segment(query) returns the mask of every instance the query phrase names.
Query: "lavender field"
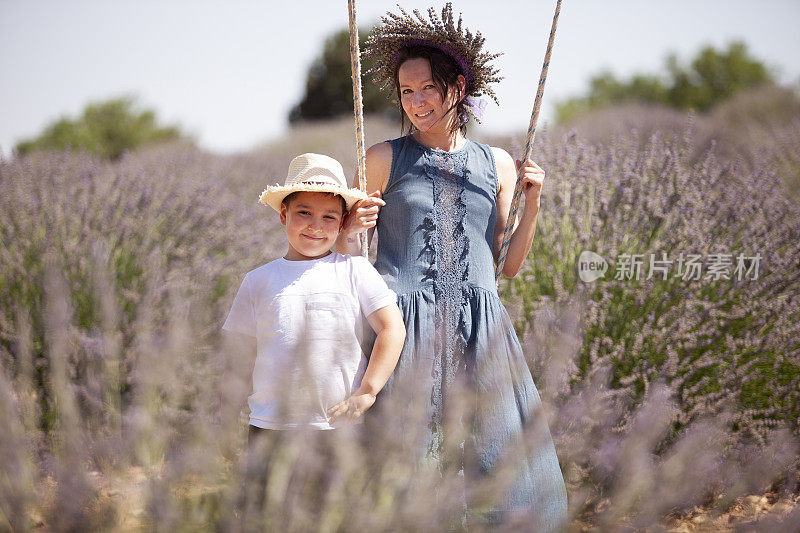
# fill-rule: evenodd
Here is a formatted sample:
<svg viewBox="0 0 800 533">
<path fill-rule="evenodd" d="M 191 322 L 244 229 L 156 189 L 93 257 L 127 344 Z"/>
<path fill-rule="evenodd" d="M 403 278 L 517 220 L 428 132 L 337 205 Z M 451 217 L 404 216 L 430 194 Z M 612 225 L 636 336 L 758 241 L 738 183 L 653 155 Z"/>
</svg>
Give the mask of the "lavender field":
<svg viewBox="0 0 800 533">
<path fill-rule="evenodd" d="M 547 172 L 537 235 L 529 258 L 518 278 L 502 281 L 500 291 L 518 332 L 543 401 L 569 494 L 569 531 L 690 530 L 792 531 L 800 529 L 800 432 L 800 105 L 796 94 L 778 89 L 744 94 L 707 116 L 630 105 L 597 112 L 575 123 L 537 134 L 535 159 Z M 219 330 L 244 272 L 284 254 L 281 229 L 271 211 L 256 203 L 265 184 L 282 181 L 290 158 L 312 150 L 337 157 L 353 175 L 352 123 L 344 120 L 294 129 L 285 139 L 236 155 L 219 157 L 185 144 L 153 145 L 112 163 L 78 152 L 42 153 L 0 161 L 0 362 L 0 530 L 242 530 L 243 477 L 250 367 Z M 392 438 L 379 439 L 370 454 L 361 453 L 355 432 L 343 432 L 339 458 L 342 474 L 324 496 L 292 488 L 320 460 L 290 443 L 272 451 L 277 465 L 265 495 L 265 520 L 270 529 L 292 531 L 441 531 L 459 522 L 458 473 L 413 472 Z M 586 282 L 579 277 L 579 256 L 589 250 L 608 261 L 604 278 Z M 366 124 L 368 143 L 397 136 L 397 127 L 375 119 Z M 469 490 L 488 503 L 503 486 L 502 476 Z M 519 154 L 523 135 L 485 140 Z M 527 517 L 518 515 L 505 527 L 524 531 Z"/>
</svg>

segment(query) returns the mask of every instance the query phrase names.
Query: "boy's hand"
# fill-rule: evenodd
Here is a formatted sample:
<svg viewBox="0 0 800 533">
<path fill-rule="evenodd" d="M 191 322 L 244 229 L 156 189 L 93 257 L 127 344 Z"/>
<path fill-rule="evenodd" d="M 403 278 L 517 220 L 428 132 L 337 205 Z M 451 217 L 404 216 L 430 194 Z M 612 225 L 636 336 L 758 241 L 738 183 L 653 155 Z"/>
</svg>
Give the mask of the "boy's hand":
<svg viewBox="0 0 800 533">
<path fill-rule="evenodd" d="M 336 420 L 343 417 L 351 423 L 356 421 L 367 410 L 374 404 L 376 397 L 374 394 L 357 391 L 354 394 L 330 408 L 327 412 L 330 418 L 329 422 L 332 426 Z"/>
</svg>

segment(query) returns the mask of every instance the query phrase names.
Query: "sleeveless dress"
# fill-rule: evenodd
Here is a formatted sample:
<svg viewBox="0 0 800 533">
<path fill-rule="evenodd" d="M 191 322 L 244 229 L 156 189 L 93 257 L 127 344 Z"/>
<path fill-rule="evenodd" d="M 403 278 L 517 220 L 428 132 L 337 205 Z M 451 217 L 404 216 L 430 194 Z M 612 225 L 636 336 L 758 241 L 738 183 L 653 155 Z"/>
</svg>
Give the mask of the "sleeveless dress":
<svg viewBox="0 0 800 533">
<path fill-rule="evenodd" d="M 490 475 L 503 460 L 504 448 L 525 442 L 525 449 L 513 448 L 515 480 L 509 490 L 495 500 L 491 512 L 502 517 L 507 512 L 525 512 L 533 521 L 529 523 L 537 531 L 553 530 L 566 518 L 567 498 L 563 477 L 538 394 L 511 321 L 497 294 L 492 247 L 496 213 L 497 176 L 493 154 L 489 146 L 468 140 L 463 148 L 450 152 L 428 148 L 410 135 L 392 140 L 393 160 L 376 229 L 378 234 L 377 257 L 374 266 L 398 296 L 398 304 L 404 319 L 407 335 L 398 365 L 384 392 L 382 402 L 397 405 L 410 402 L 401 396 L 399 383 L 408 378 L 425 381 L 413 390 L 427 405 L 428 432 L 424 445 L 426 457 L 444 461 L 447 435 L 441 430 L 447 418 L 448 391 L 460 383 L 475 395 L 476 419 L 469 420 L 470 434 L 461 444 L 465 490 L 473 480 Z"/>
</svg>

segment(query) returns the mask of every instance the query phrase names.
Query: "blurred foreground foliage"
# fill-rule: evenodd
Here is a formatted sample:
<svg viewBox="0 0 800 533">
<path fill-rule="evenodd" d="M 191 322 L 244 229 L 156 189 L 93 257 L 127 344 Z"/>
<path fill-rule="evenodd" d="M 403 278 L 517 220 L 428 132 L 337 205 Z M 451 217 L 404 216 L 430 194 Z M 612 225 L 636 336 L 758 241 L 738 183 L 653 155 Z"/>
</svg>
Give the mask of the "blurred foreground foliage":
<svg viewBox="0 0 800 533">
<path fill-rule="evenodd" d="M 587 111 L 622 102 L 637 102 L 663 105 L 684 110 L 706 111 L 742 90 L 773 83 L 774 79 L 767 66 L 750 55 L 744 43 L 736 41 L 729 44 L 726 50 L 718 50 L 711 46 L 703 47 L 687 66 L 682 65 L 673 53 L 667 58 L 665 67 L 666 75 L 637 74 L 626 80 L 620 80 L 612 72 L 604 72 L 591 78 L 589 91 L 586 96 L 569 99 L 556 105 L 557 121 L 562 122 L 572 119 Z"/>
<path fill-rule="evenodd" d="M 500 290 L 520 334 L 545 410 L 569 491 L 571 519 L 604 530 L 652 527 L 668 515 L 703 504 L 721 513 L 744 493 L 773 489 L 797 493 L 799 420 L 798 205 L 786 194 L 784 169 L 799 167 L 800 115 L 766 123 L 756 116 L 713 117 L 719 128 L 729 119 L 760 141 L 731 152 L 706 140 L 709 117 L 681 118 L 645 137 L 631 131 L 585 143 L 576 131 L 538 137 L 535 158 L 548 172 L 536 240 L 524 270 Z M 350 118 L 337 123 L 294 129 L 277 144 L 233 156 L 214 156 L 183 143 L 143 147 L 111 162 L 81 151 L 35 153 L 0 161 L 0 487 L 0 529 L 168 529 L 235 530 L 240 516 L 246 416 L 242 417 L 252 366 L 218 331 L 243 273 L 285 253 L 284 236 L 272 213 L 255 201 L 264 184 L 283 175 L 292 156 L 317 146 L 345 161 L 352 151 Z M 443 530 L 461 522 L 459 472 L 416 471 L 396 449 L 399 439 L 390 422 L 370 456 L 353 440 L 339 450 L 345 474 L 322 503 L 286 489 L 320 461 L 295 443 L 275 452 L 276 472 L 267 492 L 265 520 L 280 530 Z M 755 280 L 612 280 L 617 255 L 622 254 L 761 253 L 760 276 Z M 608 258 L 612 271 L 592 285 L 578 280 L 575 259 L 585 248 Z M 504 484 L 502 476 L 467 489 L 488 502 Z M 762 515 L 755 528 L 788 528 L 792 516 Z M 756 108 L 782 107 L 779 94 L 758 95 Z M 365 129 L 375 142 L 386 137 L 387 125 L 370 121 Z M 643 110 L 638 124 L 660 120 L 657 112 Z M 523 138 L 517 137 L 498 144 L 518 151 Z M 518 516 L 516 526 L 525 528 L 529 517 Z"/>
<path fill-rule="evenodd" d="M 168 141 L 187 138 L 177 126 L 159 126 L 154 110 L 138 109 L 133 98 L 124 97 L 89 104 L 77 119 L 63 117 L 48 125 L 38 137 L 18 143 L 15 150 L 21 155 L 40 150 L 63 150 L 69 147 L 76 150 L 85 149 L 103 158 L 115 160 L 120 158 L 124 151 L 134 149 L 148 143 Z"/>
</svg>

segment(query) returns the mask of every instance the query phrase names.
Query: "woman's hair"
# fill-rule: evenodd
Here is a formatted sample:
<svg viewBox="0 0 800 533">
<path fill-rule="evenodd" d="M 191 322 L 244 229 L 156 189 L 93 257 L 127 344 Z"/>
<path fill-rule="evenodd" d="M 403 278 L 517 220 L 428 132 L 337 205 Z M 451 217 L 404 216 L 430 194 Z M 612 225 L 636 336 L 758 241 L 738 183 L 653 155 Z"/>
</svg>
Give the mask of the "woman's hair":
<svg viewBox="0 0 800 533">
<path fill-rule="evenodd" d="M 399 51 L 399 57 L 394 75 L 395 87 L 399 103 L 401 99 L 399 76 L 400 66 L 407 60 L 420 58 L 428 60 L 434 84 L 444 103 L 448 93 L 452 90 L 458 91 L 457 77 L 464 74 L 453 58 L 436 48 L 420 45 L 402 47 Z M 448 110 L 456 109 L 456 119 L 452 128 L 454 134 L 459 128 L 464 135 L 469 116 L 466 107 L 464 94 L 459 94 L 455 105 Z M 406 116 L 401 103 L 400 107 L 401 123 L 401 131 L 406 129 Z M 413 124 L 408 124 L 408 132 L 410 132 Z"/>
</svg>

